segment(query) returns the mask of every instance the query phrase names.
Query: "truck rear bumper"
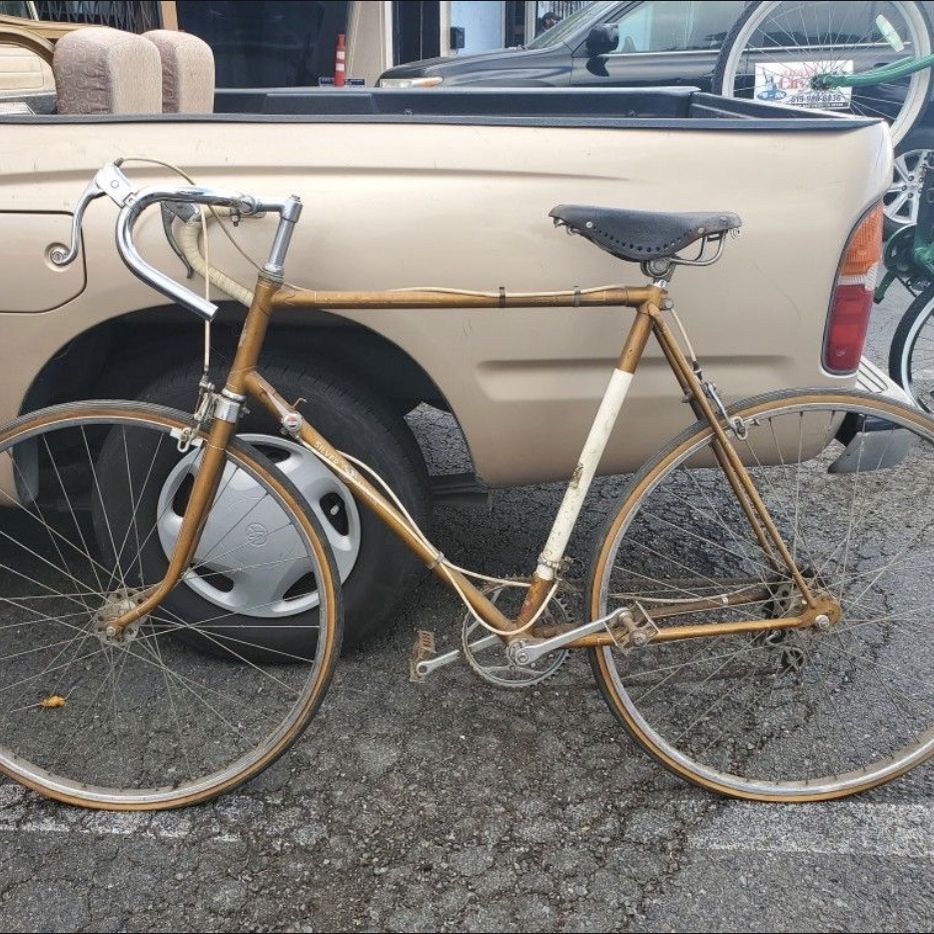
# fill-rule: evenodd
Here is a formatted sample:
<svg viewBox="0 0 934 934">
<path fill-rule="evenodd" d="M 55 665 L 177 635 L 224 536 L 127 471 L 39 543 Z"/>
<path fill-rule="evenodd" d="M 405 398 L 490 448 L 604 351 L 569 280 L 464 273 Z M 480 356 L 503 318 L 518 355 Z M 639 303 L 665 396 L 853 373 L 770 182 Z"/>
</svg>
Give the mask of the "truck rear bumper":
<svg viewBox="0 0 934 934">
<path fill-rule="evenodd" d="M 828 469 L 832 473 L 846 473 L 867 472 L 891 467 L 901 462 L 910 446 L 912 435 L 910 431 L 896 427 L 890 422 L 880 419 L 859 417 L 851 414 L 845 418 L 836 436 L 847 447 Z M 857 389 L 909 405 L 913 404 L 908 394 L 879 368 L 864 357 L 861 362 L 857 375 Z"/>
</svg>

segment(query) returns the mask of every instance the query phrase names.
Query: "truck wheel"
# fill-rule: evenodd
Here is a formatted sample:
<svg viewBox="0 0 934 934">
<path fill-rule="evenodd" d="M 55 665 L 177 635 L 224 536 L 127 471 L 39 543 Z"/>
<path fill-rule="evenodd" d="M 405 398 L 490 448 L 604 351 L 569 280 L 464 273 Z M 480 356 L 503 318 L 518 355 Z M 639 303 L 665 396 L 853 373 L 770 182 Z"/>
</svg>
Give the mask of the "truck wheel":
<svg viewBox="0 0 934 934">
<path fill-rule="evenodd" d="M 254 404 L 241 420 L 238 435 L 270 458 L 305 496 L 330 542 L 343 588 L 345 648 L 358 644 L 389 620 L 419 572 L 420 564 L 387 528 L 369 510 L 355 502 L 348 489 L 316 457 L 280 431 L 273 418 Z M 430 515 L 430 491 L 424 459 L 407 425 L 387 404 L 319 361 L 275 356 L 263 364 L 262 372 L 286 399 L 302 399 L 300 410 L 335 447 L 363 460 L 387 482 L 422 529 L 426 529 Z M 171 555 L 197 454 L 195 450 L 158 482 L 153 504 L 157 533 L 145 546 Z M 201 369 L 187 364 L 165 374 L 142 391 L 140 399 L 191 412 L 195 406 Z M 224 613 L 224 596 L 231 584 L 220 575 L 193 576 L 182 599 L 191 600 L 193 612 L 204 613 L 210 603 Z M 123 462 L 110 464 L 106 448 L 100 462 L 101 483 L 105 485 L 108 468 L 125 469 Z M 257 625 L 274 624 L 269 607 L 256 607 Z M 222 507 L 222 496 L 243 494 L 222 488 L 217 503 Z M 291 613 L 304 609 L 288 600 Z"/>
</svg>

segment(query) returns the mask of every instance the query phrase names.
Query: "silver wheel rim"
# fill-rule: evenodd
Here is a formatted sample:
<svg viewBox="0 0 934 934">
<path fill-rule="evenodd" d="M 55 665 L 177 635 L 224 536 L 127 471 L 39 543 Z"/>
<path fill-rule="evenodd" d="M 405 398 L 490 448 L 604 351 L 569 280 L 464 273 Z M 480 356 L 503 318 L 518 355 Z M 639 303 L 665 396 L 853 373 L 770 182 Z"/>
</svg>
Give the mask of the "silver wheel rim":
<svg viewBox="0 0 934 934">
<path fill-rule="evenodd" d="M 884 213 L 889 220 L 901 226 L 917 223 L 921 192 L 925 174 L 925 162 L 930 151 L 926 149 L 908 150 L 895 158 L 894 166 L 893 182 L 884 199 Z"/>
<path fill-rule="evenodd" d="M 310 569 L 297 564 L 288 568 L 263 558 L 265 554 L 282 548 L 284 544 L 269 537 L 274 521 L 261 506 L 252 510 L 239 526 L 230 522 L 229 515 L 236 513 L 242 500 L 262 496 L 258 486 L 241 471 L 234 477 L 234 468 L 228 465 L 213 509 L 195 557 L 214 556 L 202 562 L 208 573 L 188 573 L 186 583 L 194 592 L 217 607 L 229 611 L 251 606 L 250 615 L 265 619 L 287 617 L 314 609 L 318 604 L 317 591 L 287 600 L 288 591 Z M 360 518 L 356 503 L 347 487 L 309 451 L 291 439 L 259 434 L 245 434 L 238 437 L 270 455 L 277 468 L 294 484 L 316 515 L 329 540 L 341 583 L 345 582 L 355 566 L 360 550 Z M 172 555 L 182 520 L 183 506 L 173 506 L 182 484 L 193 475 L 202 453 L 194 448 L 168 475 L 158 499 L 159 539 L 167 560 Z M 231 569 L 252 563 L 251 572 L 234 576 Z M 244 553 L 251 553 L 255 559 L 244 562 Z M 230 545 L 240 540 L 241 547 Z"/>
</svg>

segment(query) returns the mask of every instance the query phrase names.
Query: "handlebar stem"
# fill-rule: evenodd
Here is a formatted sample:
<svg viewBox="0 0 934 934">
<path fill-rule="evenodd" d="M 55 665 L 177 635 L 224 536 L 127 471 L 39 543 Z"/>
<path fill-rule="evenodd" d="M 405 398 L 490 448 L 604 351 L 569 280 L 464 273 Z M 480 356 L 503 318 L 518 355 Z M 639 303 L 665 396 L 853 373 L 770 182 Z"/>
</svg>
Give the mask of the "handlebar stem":
<svg viewBox="0 0 934 934">
<path fill-rule="evenodd" d="M 302 204 L 299 198 L 293 195 L 284 202 L 280 215 L 280 219 L 268 260 L 264 267 L 264 271 L 272 278 L 281 279 L 283 274 L 285 258 L 288 250 L 293 232 L 302 210 Z"/>
</svg>

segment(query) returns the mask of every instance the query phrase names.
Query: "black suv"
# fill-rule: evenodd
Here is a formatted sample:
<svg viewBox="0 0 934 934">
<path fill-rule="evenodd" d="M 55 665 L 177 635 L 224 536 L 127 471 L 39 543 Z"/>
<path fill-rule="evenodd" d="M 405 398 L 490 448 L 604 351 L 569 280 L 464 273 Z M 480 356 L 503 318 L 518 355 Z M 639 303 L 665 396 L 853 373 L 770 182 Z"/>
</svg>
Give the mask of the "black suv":
<svg viewBox="0 0 934 934">
<path fill-rule="evenodd" d="M 380 86 L 394 87 L 445 86 L 531 86 L 576 87 L 691 85 L 710 91 L 710 82 L 721 44 L 745 5 L 743 0 L 643 0 L 639 1 L 597 0 L 546 30 L 524 47 L 496 50 L 479 54 L 428 59 L 394 67 L 381 75 Z"/>
</svg>

